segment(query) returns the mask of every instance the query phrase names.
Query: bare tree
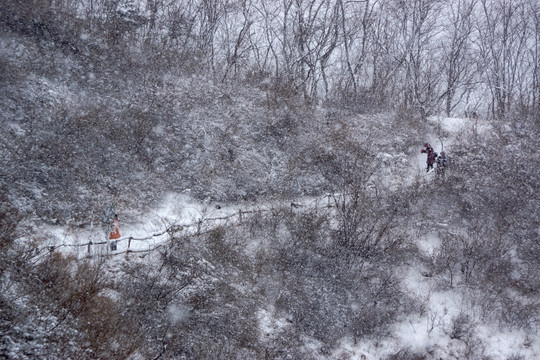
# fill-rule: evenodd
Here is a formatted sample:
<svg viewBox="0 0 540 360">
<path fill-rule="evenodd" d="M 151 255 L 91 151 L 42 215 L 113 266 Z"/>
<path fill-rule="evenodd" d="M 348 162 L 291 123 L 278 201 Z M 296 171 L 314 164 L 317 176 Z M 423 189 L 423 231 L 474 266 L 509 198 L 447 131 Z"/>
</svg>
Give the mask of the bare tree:
<svg viewBox="0 0 540 360">
<path fill-rule="evenodd" d="M 198 20 L 197 25 L 198 26 L 197 39 L 198 48 L 201 52 L 201 59 L 211 70 L 214 75 L 216 72 L 215 66 L 216 56 L 216 45 L 215 36 L 218 29 L 219 22 L 223 15 L 223 3 L 219 0 L 202 0 L 197 7 L 197 16 Z"/>
<path fill-rule="evenodd" d="M 398 2 L 398 9 L 397 19 L 401 32 L 401 44 L 404 63 L 404 74 L 403 102 L 406 107 L 419 107 L 423 112 L 428 107 L 432 106 L 435 100 L 433 96 L 436 92 L 439 79 L 439 71 L 432 60 L 437 51 L 433 44 L 433 38 L 438 30 L 437 28 L 438 14 L 440 10 L 440 2 L 434 1 L 416 0 L 412 2 Z"/>
<path fill-rule="evenodd" d="M 496 118 L 502 118 L 509 112 L 516 95 L 519 78 L 522 74 L 526 56 L 527 30 L 527 23 L 524 19 L 525 6 L 523 1 L 491 0 L 481 0 L 483 22 L 479 22 L 478 31 L 478 40 L 479 50 L 478 59 L 484 71 L 483 78 L 489 88 L 491 96 L 490 103 L 490 111 L 492 116 Z"/>
<path fill-rule="evenodd" d="M 531 7 L 535 6 L 532 13 L 534 17 L 534 35 L 535 33 L 534 42 L 534 47 L 531 51 L 533 55 L 534 70 L 533 91 L 533 104 L 536 109 L 540 109 L 540 7 L 537 2 L 531 1 Z"/>
<path fill-rule="evenodd" d="M 438 100 L 438 86 L 440 78 L 440 70 L 435 61 L 440 54 L 440 50 L 435 42 L 435 38 L 441 30 L 438 25 L 439 16 L 443 3 L 439 1 L 416 0 L 411 2 L 407 1 L 388 1 L 382 2 L 378 5 L 379 15 L 375 24 L 374 34 L 376 47 L 373 51 L 374 62 L 373 69 L 373 87 L 379 91 L 383 91 L 407 108 L 416 108 L 424 111 L 435 106 Z"/>
<path fill-rule="evenodd" d="M 445 111 L 447 116 L 450 116 L 451 112 L 469 91 L 469 86 L 473 82 L 474 70 L 474 64 L 471 57 L 471 35 L 473 31 L 474 13 L 474 9 L 477 3 L 477 0 L 458 0 L 450 2 L 448 11 L 450 12 L 448 28 L 449 29 L 441 43 L 441 49 L 443 49 L 443 60 L 445 92 L 440 96 L 445 99 Z"/>
<path fill-rule="evenodd" d="M 379 1 L 372 1 L 368 0 L 359 2 L 344 2 L 340 0 L 336 3 L 340 12 L 340 22 L 343 49 L 342 72 L 347 74 L 345 85 L 346 90 L 352 86 L 353 93 L 357 93 L 360 87 L 369 88 L 374 81 L 374 77 L 368 75 L 369 66 L 368 61 L 372 61 L 371 67 L 375 68 L 373 43 L 375 39 L 374 32 L 376 28 L 374 24 L 378 15 L 376 11 Z"/>
<path fill-rule="evenodd" d="M 253 21 L 251 17 L 252 7 L 252 0 L 241 0 L 237 5 L 241 13 L 241 19 L 229 21 L 227 21 L 231 12 L 233 12 L 233 19 L 237 18 L 234 13 L 236 9 L 233 8 L 233 11 L 225 13 L 225 33 L 226 39 L 224 40 L 226 48 L 226 67 L 222 79 L 223 83 L 226 79 L 230 70 L 233 69 L 235 74 L 237 73 L 239 64 L 238 63 L 239 59 L 246 53 L 250 52 L 251 48 L 246 48 L 247 40 Z M 235 23 L 241 24 L 238 27 Z M 236 27 L 240 28 L 237 30 L 234 28 Z M 236 35 L 233 33 L 237 31 Z"/>
<path fill-rule="evenodd" d="M 402 66 L 404 61 L 404 57 L 399 48 L 398 35 L 399 31 L 392 18 L 390 10 L 388 9 L 389 5 L 383 2 L 376 17 L 373 27 L 373 42 L 374 42 L 372 54 L 373 59 L 371 91 L 377 96 L 384 98 L 392 98 L 397 95 L 396 83 L 397 73 Z"/>
</svg>

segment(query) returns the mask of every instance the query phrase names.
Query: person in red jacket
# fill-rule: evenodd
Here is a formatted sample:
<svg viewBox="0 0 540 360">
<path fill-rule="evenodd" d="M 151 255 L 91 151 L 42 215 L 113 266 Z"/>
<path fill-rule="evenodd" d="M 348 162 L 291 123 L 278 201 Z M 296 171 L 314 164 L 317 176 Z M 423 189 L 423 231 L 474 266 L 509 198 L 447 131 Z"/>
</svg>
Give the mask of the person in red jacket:
<svg viewBox="0 0 540 360">
<path fill-rule="evenodd" d="M 437 156 L 432 147 L 429 143 L 425 143 L 423 148 L 419 151 L 422 153 L 426 153 L 427 155 L 427 173 L 431 170 L 433 170 L 433 166 L 436 160 L 436 156 Z"/>
<path fill-rule="evenodd" d="M 112 231 L 110 232 L 109 239 L 111 240 L 115 240 L 120 238 L 119 226 L 118 215 L 116 214 L 115 213 L 112 225 Z"/>
</svg>

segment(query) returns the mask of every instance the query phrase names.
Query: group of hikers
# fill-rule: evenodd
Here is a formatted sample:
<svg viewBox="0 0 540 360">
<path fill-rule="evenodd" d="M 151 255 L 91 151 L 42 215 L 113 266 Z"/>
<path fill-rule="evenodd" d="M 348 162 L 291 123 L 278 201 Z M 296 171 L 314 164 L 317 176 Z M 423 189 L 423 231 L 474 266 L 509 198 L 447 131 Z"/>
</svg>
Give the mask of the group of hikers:
<svg viewBox="0 0 540 360">
<path fill-rule="evenodd" d="M 437 154 L 429 143 L 425 143 L 423 148 L 419 151 L 427 154 L 427 172 L 433 171 L 435 162 L 437 164 L 436 171 L 437 175 L 444 178 L 446 168 L 448 164 L 448 159 L 447 159 L 445 151 L 441 151 L 441 153 Z"/>
<path fill-rule="evenodd" d="M 436 170 L 437 176 L 444 177 L 446 168 L 448 164 L 448 160 L 445 151 L 443 151 L 439 154 L 436 153 L 431 145 L 426 142 L 420 152 L 427 154 L 427 172 L 434 170 L 434 164 L 437 164 Z M 118 215 L 110 208 L 104 212 L 102 222 L 106 227 L 106 231 L 109 240 L 113 240 L 110 245 L 112 251 L 116 250 L 116 240 L 120 238 Z"/>
</svg>

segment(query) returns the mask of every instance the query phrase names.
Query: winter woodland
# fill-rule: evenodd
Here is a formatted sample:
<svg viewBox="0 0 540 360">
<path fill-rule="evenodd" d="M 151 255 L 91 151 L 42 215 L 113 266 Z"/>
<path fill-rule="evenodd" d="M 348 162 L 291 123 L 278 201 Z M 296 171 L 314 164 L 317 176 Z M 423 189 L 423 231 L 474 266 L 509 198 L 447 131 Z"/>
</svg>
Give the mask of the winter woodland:
<svg viewBox="0 0 540 360">
<path fill-rule="evenodd" d="M 524 360 L 540 358 L 540 6 L 538 0 L 57 0 L 4 0 L 0 9 L 0 358 L 17 359 L 463 359 Z M 426 172 L 425 142 L 448 156 L 447 170 Z M 118 217 L 115 240 L 109 239 L 115 213 Z"/>
</svg>

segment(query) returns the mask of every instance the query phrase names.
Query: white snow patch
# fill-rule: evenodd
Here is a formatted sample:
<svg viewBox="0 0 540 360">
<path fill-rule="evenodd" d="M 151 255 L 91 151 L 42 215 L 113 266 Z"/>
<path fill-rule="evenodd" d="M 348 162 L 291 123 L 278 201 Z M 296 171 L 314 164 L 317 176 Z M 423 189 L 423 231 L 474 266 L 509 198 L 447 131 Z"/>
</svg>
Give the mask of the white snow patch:
<svg viewBox="0 0 540 360">
<path fill-rule="evenodd" d="M 106 297 L 114 301 L 116 301 L 120 299 L 121 298 L 121 294 L 117 291 L 113 289 L 104 289 L 100 291 L 98 295 L 104 297 Z"/>
<path fill-rule="evenodd" d="M 467 118 L 451 118 L 436 116 L 432 116 L 427 120 L 437 127 L 442 127 L 440 128 L 444 130 L 454 134 L 459 132 L 466 126 L 473 123 L 475 120 Z"/>
<path fill-rule="evenodd" d="M 14 135 L 19 136 L 24 136 L 26 135 L 26 131 L 18 124 L 14 123 L 9 123 L 8 126 L 11 130 Z"/>
<path fill-rule="evenodd" d="M 188 318 L 190 314 L 191 308 L 181 304 L 173 304 L 175 303 L 171 304 L 167 307 L 167 313 L 169 316 L 169 320 L 174 324 L 181 322 Z"/>
<path fill-rule="evenodd" d="M 287 320 L 284 318 L 275 318 L 275 311 L 274 307 L 270 305 L 268 309 L 259 309 L 257 316 L 259 322 L 260 336 L 261 339 L 270 338 L 276 337 L 288 324 Z"/>
<path fill-rule="evenodd" d="M 425 254 L 430 256 L 434 255 L 436 251 L 440 248 L 441 244 L 441 240 L 438 235 L 438 234 L 433 232 L 425 235 L 426 236 L 420 237 L 417 241 L 417 245 L 419 246 L 420 250 L 424 252 Z"/>
</svg>

